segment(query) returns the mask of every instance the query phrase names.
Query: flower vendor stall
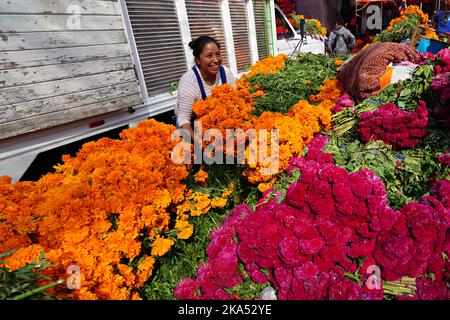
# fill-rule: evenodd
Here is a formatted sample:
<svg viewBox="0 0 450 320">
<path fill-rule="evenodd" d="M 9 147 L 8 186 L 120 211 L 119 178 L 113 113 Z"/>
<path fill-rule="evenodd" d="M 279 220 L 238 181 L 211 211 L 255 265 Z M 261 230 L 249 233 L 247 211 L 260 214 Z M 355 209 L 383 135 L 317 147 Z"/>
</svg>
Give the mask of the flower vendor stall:
<svg viewBox="0 0 450 320">
<path fill-rule="evenodd" d="M 201 126 L 199 145 L 194 144 L 205 158 L 221 156 L 228 162 L 192 163 L 192 145 L 181 138 L 173 125 L 150 119 L 122 132 L 119 139 L 104 138 L 86 143 L 74 156 L 65 155 L 54 169 L 36 181 L 11 182 L 9 177 L 0 177 L 0 274 L 5 281 L 0 288 L 0 298 L 72 299 L 227 300 L 275 299 L 289 300 L 450 300 L 450 48 L 423 54 L 408 46 L 390 41 L 383 43 L 384 36 L 400 40 L 405 29 L 394 26 L 413 14 L 416 23 L 425 21 L 425 14 L 411 5 L 397 21 L 390 22 L 395 34 L 379 33 L 379 41 L 352 57 L 300 53 L 296 56 L 277 55 L 258 61 L 237 80 L 236 87 L 225 85 L 215 87 L 209 97 L 194 104 L 193 109 Z M 411 77 L 381 86 L 379 80 L 389 63 L 405 61 L 416 64 Z M 266 151 L 261 152 L 255 141 L 263 141 Z M 241 132 L 250 134 L 238 140 Z"/>
</svg>

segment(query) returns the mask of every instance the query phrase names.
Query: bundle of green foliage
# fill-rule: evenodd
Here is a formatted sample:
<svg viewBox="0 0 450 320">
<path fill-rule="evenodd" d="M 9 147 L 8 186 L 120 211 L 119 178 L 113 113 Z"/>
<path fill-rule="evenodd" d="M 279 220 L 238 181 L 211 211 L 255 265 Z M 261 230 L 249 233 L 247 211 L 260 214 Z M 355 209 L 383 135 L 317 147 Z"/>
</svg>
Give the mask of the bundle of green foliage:
<svg viewBox="0 0 450 320">
<path fill-rule="evenodd" d="M 51 266 L 50 261 L 44 258 L 44 253 L 41 254 L 39 262 L 33 262 L 16 270 L 10 270 L 5 264 L 4 258 L 14 253 L 14 250 L 0 254 L 0 300 L 22 300 L 26 299 L 39 300 L 52 300 L 57 298 L 46 292 L 46 290 L 64 282 L 63 280 L 59 280 L 40 287 L 38 283 L 39 279 L 51 280 L 46 276 L 39 272 Z"/>
<path fill-rule="evenodd" d="M 318 93 L 318 89 L 323 83 L 324 79 L 334 79 L 337 73 L 337 67 L 335 63 L 335 57 L 326 55 L 318 55 L 307 53 L 300 53 L 296 58 L 287 59 L 286 67 L 273 74 L 266 75 L 260 74 L 253 77 L 247 80 L 254 86 L 259 85 L 260 89 L 264 91 L 265 95 L 255 98 L 255 114 L 259 115 L 266 111 L 277 112 L 284 114 L 293 106 L 301 100 L 308 100 L 310 96 Z"/>
</svg>

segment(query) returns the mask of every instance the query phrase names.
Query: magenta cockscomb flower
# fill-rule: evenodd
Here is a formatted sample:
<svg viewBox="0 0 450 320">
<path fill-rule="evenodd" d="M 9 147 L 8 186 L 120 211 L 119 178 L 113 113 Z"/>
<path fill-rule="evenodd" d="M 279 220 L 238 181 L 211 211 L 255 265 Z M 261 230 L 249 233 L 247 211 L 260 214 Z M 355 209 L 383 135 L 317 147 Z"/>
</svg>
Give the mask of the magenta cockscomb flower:
<svg viewBox="0 0 450 320">
<path fill-rule="evenodd" d="M 367 143 L 371 140 L 381 140 L 386 143 L 392 145 L 394 150 L 406 149 L 415 147 L 425 136 L 428 123 L 428 112 L 423 101 L 420 101 L 418 107 L 414 112 L 404 111 L 398 108 L 391 103 L 384 104 L 380 108 L 373 112 L 366 112 L 362 114 L 358 123 L 360 136 L 363 143 Z"/>
<path fill-rule="evenodd" d="M 355 104 L 353 100 L 348 94 L 345 94 L 339 98 L 336 103 L 332 111 L 333 113 L 337 113 L 344 110 L 344 109 L 353 107 Z"/>
<path fill-rule="evenodd" d="M 188 300 L 196 300 L 200 299 L 198 292 L 198 285 L 196 281 L 192 279 L 188 278 L 183 278 L 178 286 L 174 291 L 174 295 L 177 299 Z"/>
<path fill-rule="evenodd" d="M 236 207 L 222 225 L 211 233 L 211 241 L 207 249 L 208 262 L 198 268 L 196 280 L 184 278 L 174 292 L 175 296 L 182 299 L 232 299 L 227 290 L 240 284 L 246 274 L 255 284 L 269 283 L 276 290 L 278 299 L 355 299 L 374 300 L 383 298 L 384 292 L 382 285 L 373 288 L 366 285 L 374 268 L 379 271 L 380 281 L 394 281 L 407 276 L 422 279 L 424 275 L 433 273 L 436 282 L 418 280 L 415 299 L 448 298 L 448 290 L 441 284 L 449 280 L 450 263 L 445 259 L 445 255 L 450 256 L 450 180 L 435 181 L 429 196 L 424 197 L 418 202 L 412 202 L 398 210 L 391 208 L 387 203 L 386 187 L 373 171 L 366 168 L 351 174 L 331 162 L 320 163 L 327 140 L 319 135 L 310 145 L 308 155 L 301 159 L 291 159 L 290 166 L 295 170 L 301 170 L 300 179 L 290 185 L 283 204 L 276 201 L 259 202 L 255 210 L 243 205 Z M 375 122 L 381 125 L 387 120 L 377 118 Z M 350 281 L 349 274 L 358 281 Z"/>
</svg>

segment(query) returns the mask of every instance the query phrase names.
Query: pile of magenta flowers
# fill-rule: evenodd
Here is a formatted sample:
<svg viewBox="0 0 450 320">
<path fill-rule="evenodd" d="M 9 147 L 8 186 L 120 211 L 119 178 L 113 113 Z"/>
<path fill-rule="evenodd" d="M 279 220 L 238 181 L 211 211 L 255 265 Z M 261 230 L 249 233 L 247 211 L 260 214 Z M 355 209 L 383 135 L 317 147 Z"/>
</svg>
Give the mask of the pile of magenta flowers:
<svg viewBox="0 0 450 320">
<path fill-rule="evenodd" d="M 434 105 L 434 108 L 431 114 L 436 118 L 441 120 L 445 128 L 450 128 L 450 49 L 442 49 L 436 56 L 427 52 L 426 57 L 431 59 L 435 62 L 435 66 L 433 72 L 433 81 L 431 84 L 430 88 L 437 98 Z"/>
<path fill-rule="evenodd" d="M 174 292 L 176 299 L 226 299 L 237 298 L 229 293 L 245 279 L 249 278 L 256 284 L 269 285 L 275 289 L 278 299 L 313 300 L 321 299 L 346 300 L 352 299 L 365 300 L 384 299 L 388 284 L 406 277 L 415 279 L 414 290 L 408 295 L 402 292 L 395 296 L 400 299 L 450 299 L 450 290 L 447 285 L 450 266 L 448 259 L 450 252 L 450 180 L 436 181 L 429 196 L 422 197 L 419 202 L 412 202 L 398 211 L 388 206 L 385 185 L 372 171 L 366 168 L 352 174 L 335 165 L 331 155 L 322 151 L 328 140 L 322 136 L 317 136 L 309 146 L 307 157 L 291 159 L 288 173 L 301 172 L 301 177 L 289 186 L 284 199 L 273 195 L 271 190 L 267 191 L 254 210 L 246 205 L 237 206 L 220 227 L 212 232 L 210 245 L 207 250 L 208 262 L 198 268 L 196 279 L 184 278 Z"/>
<path fill-rule="evenodd" d="M 332 110 L 333 114 L 340 112 L 347 108 L 351 108 L 354 107 L 355 104 L 353 100 L 348 94 L 345 94 L 339 98 L 336 102 L 335 105 Z"/>
<path fill-rule="evenodd" d="M 418 106 L 414 112 L 406 111 L 400 109 L 391 103 L 384 104 L 379 108 L 372 112 L 365 112 L 361 114 L 358 124 L 361 141 L 366 144 L 371 140 L 381 140 L 387 144 L 392 145 L 394 150 L 397 150 L 413 148 L 426 136 L 428 123 L 428 112 L 425 101 L 420 100 Z"/>
</svg>

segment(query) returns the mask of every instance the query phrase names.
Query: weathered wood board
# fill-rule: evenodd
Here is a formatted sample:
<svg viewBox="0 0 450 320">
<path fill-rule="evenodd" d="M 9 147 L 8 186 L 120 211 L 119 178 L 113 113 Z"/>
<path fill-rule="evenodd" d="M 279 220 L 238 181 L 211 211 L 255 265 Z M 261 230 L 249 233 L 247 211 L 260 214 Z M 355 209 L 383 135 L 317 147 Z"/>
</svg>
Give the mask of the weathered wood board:
<svg viewBox="0 0 450 320">
<path fill-rule="evenodd" d="M 141 105 L 143 102 L 141 98 L 118 1 L 84 0 L 44 0 L 34 1 L 0 0 L 0 139 L 7 138 L 80 120 L 125 108 Z"/>
</svg>

